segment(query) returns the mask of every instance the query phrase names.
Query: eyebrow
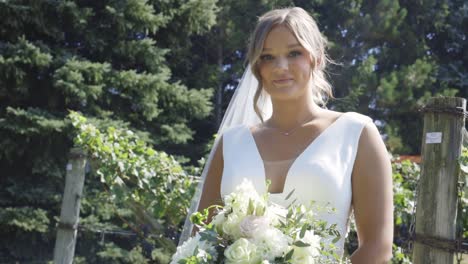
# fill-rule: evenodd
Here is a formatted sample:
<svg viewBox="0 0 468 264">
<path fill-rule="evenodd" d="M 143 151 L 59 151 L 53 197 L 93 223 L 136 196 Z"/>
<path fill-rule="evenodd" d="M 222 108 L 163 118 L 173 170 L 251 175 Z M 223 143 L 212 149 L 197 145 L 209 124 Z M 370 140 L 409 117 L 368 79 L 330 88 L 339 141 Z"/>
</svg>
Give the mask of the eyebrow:
<svg viewBox="0 0 468 264">
<path fill-rule="evenodd" d="M 296 44 L 292 44 L 288 45 L 288 49 L 289 48 L 301 47 L 301 45 L 297 43 Z M 272 50 L 269 48 L 263 48 L 263 51 Z"/>
</svg>

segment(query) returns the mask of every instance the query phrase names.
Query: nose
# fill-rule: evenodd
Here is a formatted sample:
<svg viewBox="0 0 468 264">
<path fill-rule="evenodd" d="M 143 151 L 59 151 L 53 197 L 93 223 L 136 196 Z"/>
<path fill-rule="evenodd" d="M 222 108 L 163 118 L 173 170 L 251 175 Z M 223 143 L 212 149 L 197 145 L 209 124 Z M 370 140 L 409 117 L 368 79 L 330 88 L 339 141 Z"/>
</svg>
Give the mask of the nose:
<svg viewBox="0 0 468 264">
<path fill-rule="evenodd" d="M 285 58 L 281 56 L 279 57 L 277 57 L 275 63 L 275 68 L 280 69 L 288 69 L 289 63 L 287 59 L 288 58 Z"/>
</svg>

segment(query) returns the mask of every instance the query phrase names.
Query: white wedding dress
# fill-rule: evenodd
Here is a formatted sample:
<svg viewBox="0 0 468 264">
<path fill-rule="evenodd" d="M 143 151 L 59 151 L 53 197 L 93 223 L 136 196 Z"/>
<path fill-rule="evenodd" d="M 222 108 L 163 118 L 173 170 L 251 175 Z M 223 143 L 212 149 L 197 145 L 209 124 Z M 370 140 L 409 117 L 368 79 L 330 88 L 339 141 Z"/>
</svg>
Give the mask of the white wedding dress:
<svg viewBox="0 0 468 264">
<path fill-rule="evenodd" d="M 297 158 L 293 160 L 286 174 L 283 192 L 270 194 L 270 198 L 273 203 L 286 206 L 296 198 L 298 203 L 308 204 L 312 201 L 335 208 L 336 212 L 332 214 L 324 212 L 319 213 L 319 218 L 325 220 L 330 224 L 336 223 L 342 237 L 336 244 L 339 256 L 343 255 L 344 241 L 348 231 L 348 221 L 351 211 L 352 188 L 351 183 L 351 176 L 356 155 L 361 132 L 366 123 L 373 121 L 368 117 L 354 112 L 349 112 L 342 115 L 313 140 Z M 229 194 L 246 178 L 252 181 L 257 191 L 261 194 L 266 192 L 266 169 L 269 165 L 263 161 L 249 127 L 241 125 L 229 129 L 223 133 L 223 151 L 224 167 L 221 184 L 221 197 Z M 292 197 L 287 200 L 284 199 L 294 189 Z"/>
</svg>

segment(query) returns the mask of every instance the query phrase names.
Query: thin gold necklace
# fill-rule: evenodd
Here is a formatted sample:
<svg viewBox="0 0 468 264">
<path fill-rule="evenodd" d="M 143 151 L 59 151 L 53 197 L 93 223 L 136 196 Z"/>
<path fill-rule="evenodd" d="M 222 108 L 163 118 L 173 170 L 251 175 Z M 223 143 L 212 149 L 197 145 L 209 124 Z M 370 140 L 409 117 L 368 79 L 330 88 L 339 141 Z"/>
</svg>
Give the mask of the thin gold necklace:
<svg viewBox="0 0 468 264">
<path fill-rule="evenodd" d="M 303 123 L 302 123 L 295 127 L 287 131 L 281 131 L 280 129 L 270 126 L 266 126 L 269 127 L 276 130 L 281 134 L 285 136 L 289 136 L 295 132 L 298 129 L 309 123 L 314 118 L 309 118 L 311 119 L 307 119 L 307 121 Z"/>
</svg>

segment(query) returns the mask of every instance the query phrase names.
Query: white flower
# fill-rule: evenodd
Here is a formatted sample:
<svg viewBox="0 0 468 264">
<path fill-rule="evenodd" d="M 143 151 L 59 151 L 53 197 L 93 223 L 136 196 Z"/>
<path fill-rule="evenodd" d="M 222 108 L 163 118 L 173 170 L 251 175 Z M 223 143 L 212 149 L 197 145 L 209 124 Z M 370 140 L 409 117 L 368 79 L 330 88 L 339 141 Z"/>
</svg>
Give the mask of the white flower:
<svg viewBox="0 0 468 264">
<path fill-rule="evenodd" d="M 263 258 L 272 261 L 277 257 L 283 256 L 287 251 L 289 247 L 290 241 L 291 243 L 291 238 L 286 235 L 278 229 L 270 227 L 271 228 L 266 228 L 258 229 L 254 236 L 253 235 L 252 241 L 257 247 L 259 252 Z"/>
<path fill-rule="evenodd" d="M 196 236 L 190 238 L 177 248 L 177 252 L 173 255 L 172 259 L 171 264 L 177 264 L 179 261 L 195 255 L 199 256 L 204 255 L 208 253 L 216 260 L 216 250 L 214 246 L 210 244 L 206 241 L 200 241 L 200 235 L 196 233 Z M 197 247 L 198 249 L 196 253 Z"/>
<path fill-rule="evenodd" d="M 250 238 L 252 237 L 263 229 L 268 228 L 270 224 L 270 220 L 266 217 L 262 216 L 246 216 L 240 223 L 240 232 L 243 237 Z"/>
<path fill-rule="evenodd" d="M 221 211 L 213 217 L 211 222 L 215 227 L 215 228 L 218 233 L 218 234 L 222 235 L 223 226 L 227 218 L 224 211 Z"/>
<path fill-rule="evenodd" d="M 240 230 L 240 224 L 242 220 L 242 217 L 241 217 L 236 214 L 230 213 L 222 226 L 222 231 L 225 235 L 229 236 L 235 240 L 240 238 L 242 236 Z"/>
<path fill-rule="evenodd" d="M 240 238 L 231 245 L 225 250 L 224 255 L 226 258 L 226 264 L 254 264 L 259 263 L 261 259 L 257 252 L 256 246 L 248 240 L 244 238 Z"/>
<path fill-rule="evenodd" d="M 316 263 L 313 256 L 310 255 L 308 250 L 306 248 L 302 247 L 295 247 L 294 245 L 294 251 L 291 259 L 291 263 L 294 264 L 314 264 Z"/>
<path fill-rule="evenodd" d="M 313 230 L 307 230 L 304 235 L 304 236 L 301 240 L 311 246 L 307 247 L 306 248 L 312 256 L 318 256 L 320 255 L 319 248 L 320 250 L 320 245 L 321 237 L 317 235 L 315 235 Z"/>
<path fill-rule="evenodd" d="M 244 179 L 241 184 L 236 187 L 235 191 L 225 197 L 224 200 L 225 206 L 224 210 L 229 212 L 232 208 L 232 213 L 236 214 L 241 217 L 246 216 L 249 208 L 250 203 L 254 210 L 254 214 L 262 215 L 264 210 L 267 205 L 267 201 L 262 197 L 258 194 L 253 185 L 248 179 Z"/>
<path fill-rule="evenodd" d="M 250 181 L 244 179 L 242 183 L 236 187 L 235 191 L 225 197 L 224 201 L 225 205 L 221 213 L 225 218 L 219 218 L 215 217 L 214 221 L 214 225 L 217 226 L 217 230 L 222 230 L 222 233 L 235 240 L 243 236 L 240 228 L 240 224 L 244 218 L 250 215 L 256 215 L 260 216 L 264 214 L 267 203 L 266 199 L 258 194 L 253 185 Z"/>
<path fill-rule="evenodd" d="M 321 237 L 314 234 L 313 230 L 307 230 L 305 233 L 303 238 L 301 238 L 297 235 L 296 239 L 301 241 L 310 245 L 311 246 L 303 247 L 293 246 L 294 252 L 291 260 L 293 264 L 297 263 L 312 264 L 316 263 L 316 259 L 321 256 L 319 251 L 320 247 L 320 243 Z"/>
<path fill-rule="evenodd" d="M 286 218 L 288 211 L 287 209 L 279 205 L 275 204 L 271 204 L 266 208 L 265 215 L 270 221 L 272 226 L 277 226 L 281 223 L 278 221 L 282 220 L 284 222 Z"/>
</svg>

